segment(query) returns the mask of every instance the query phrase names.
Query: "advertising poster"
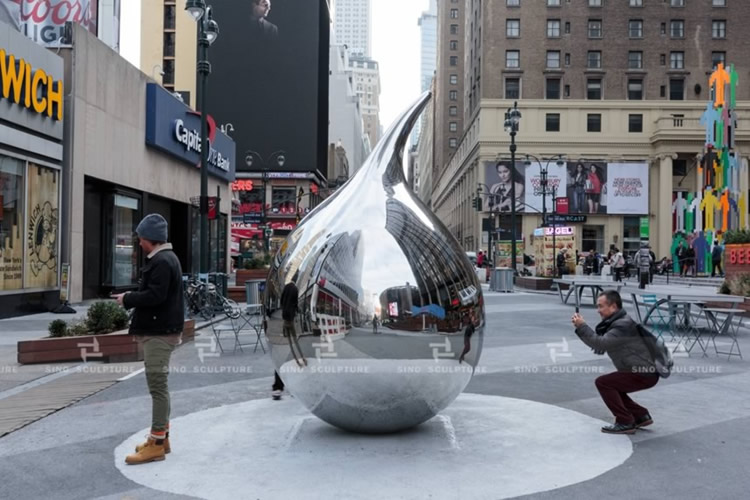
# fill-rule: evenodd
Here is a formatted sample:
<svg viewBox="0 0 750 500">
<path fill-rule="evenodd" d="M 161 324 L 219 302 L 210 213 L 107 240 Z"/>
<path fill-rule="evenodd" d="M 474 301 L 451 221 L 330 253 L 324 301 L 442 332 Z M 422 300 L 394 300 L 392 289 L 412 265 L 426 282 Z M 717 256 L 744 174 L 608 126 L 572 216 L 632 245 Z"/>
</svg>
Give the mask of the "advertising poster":
<svg viewBox="0 0 750 500">
<path fill-rule="evenodd" d="M 511 212 L 511 165 L 510 161 L 502 161 L 498 162 L 485 162 L 485 182 L 489 188 L 490 194 L 483 202 L 487 203 L 488 211 L 495 212 Z M 524 163 L 516 161 L 515 186 L 516 212 L 522 212 L 526 209 L 523 204 L 524 200 L 525 184 Z"/>
<path fill-rule="evenodd" d="M 320 102 L 327 102 L 328 86 L 329 25 L 324 1 L 260 2 L 229 0 L 211 0 L 213 18 L 220 24 L 220 35 L 210 49 L 212 72 L 207 90 L 207 100 L 216 123 L 232 123 L 234 130 L 232 137 L 236 144 L 239 170 L 301 172 L 326 170 L 328 109 Z"/>
<path fill-rule="evenodd" d="M 534 253 L 537 276 L 544 277 L 554 277 L 556 272 L 556 255 L 562 248 L 566 249 L 566 272 L 572 275 L 575 271 L 575 232 L 573 227 L 557 227 L 555 228 L 547 227 L 545 228 L 537 228 L 534 232 Z M 556 233 L 554 239 L 554 248 L 552 233 L 553 229 Z"/>
<path fill-rule="evenodd" d="M 97 24 L 98 18 L 98 0 L 0 0 L 0 20 L 19 27 L 20 31 L 40 45 L 56 47 L 60 38 L 64 35 L 64 24 L 69 21 L 80 24 L 94 35 L 98 34 Z"/>
<path fill-rule="evenodd" d="M 496 242 L 495 249 L 496 247 L 496 252 L 495 267 L 512 267 L 512 240 L 502 240 Z M 517 269 L 521 269 L 523 265 L 523 258 L 525 249 L 523 240 L 516 240 L 516 253 L 517 251 L 516 259 Z"/>
<path fill-rule="evenodd" d="M 648 163 L 609 163 L 607 167 L 608 180 L 607 185 L 607 214 L 648 214 L 649 174 Z"/>
<path fill-rule="evenodd" d="M 607 183 L 608 171 L 607 164 L 603 162 L 574 161 L 567 163 L 567 173 L 566 188 L 570 214 L 607 214 L 608 187 Z"/>
<path fill-rule="evenodd" d="M 526 166 L 525 185 L 525 202 L 532 211 L 542 212 L 543 207 L 541 177 L 541 169 L 539 164 L 535 162 Z M 546 212 L 552 212 L 553 202 L 553 189 L 557 189 L 557 196 L 565 196 L 565 190 L 567 175 L 565 164 L 559 166 L 554 162 L 547 166 L 547 179 Z"/>
</svg>

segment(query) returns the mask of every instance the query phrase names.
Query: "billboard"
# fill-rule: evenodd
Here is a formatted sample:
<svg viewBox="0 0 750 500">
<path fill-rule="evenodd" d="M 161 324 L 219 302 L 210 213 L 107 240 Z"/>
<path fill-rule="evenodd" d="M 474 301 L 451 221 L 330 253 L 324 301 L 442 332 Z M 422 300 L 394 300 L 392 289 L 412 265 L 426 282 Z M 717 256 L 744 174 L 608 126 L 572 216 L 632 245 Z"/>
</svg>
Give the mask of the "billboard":
<svg viewBox="0 0 750 500">
<path fill-rule="evenodd" d="M 647 163 L 608 163 L 607 214 L 648 214 L 649 171 Z"/>
<path fill-rule="evenodd" d="M 511 212 L 511 161 L 501 161 L 499 162 L 485 162 L 485 181 L 490 194 L 486 200 L 488 206 L 487 210 L 493 212 Z M 515 184 L 516 211 L 520 212 L 524 211 L 525 176 L 524 163 L 516 161 Z"/>
<path fill-rule="evenodd" d="M 219 125 L 232 123 L 232 136 L 237 145 L 238 170 L 318 171 L 325 175 L 328 114 L 328 64 L 329 20 L 326 0 L 257 2 L 253 0 L 212 0 L 213 16 L 220 26 L 220 35 L 208 51 L 212 69 L 207 88 L 207 109 Z"/>
<path fill-rule="evenodd" d="M 0 0 L 0 20 L 5 20 L 6 15 L 11 20 L 9 24 L 14 25 L 16 21 L 21 32 L 34 41 L 45 46 L 59 46 L 58 42 L 64 33 L 64 26 L 66 22 L 71 21 L 79 24 L 95 35 L 97 35 L 98 7 L 99 0 Z"/>
<path fill-rule="evenodd" d="M 566 196 L 569 200 L 569 214 L 607 214 L 607 166 L 606 162 L 586 161 L 580 160 L 568 162 L 566 167 L 567 171 L 566 180 Z"/>
<path fill-rule="evenodd" d="M 543 206 L 543 201 L 541 179 L 541 167 L 537 162 L 526 166 L 525 185 L 525 202 L 532 211 L 538 212 L 542 212 Z M 565 164 L 559 165 L 552 163 L 547 166 L 547 179 L 546 210 L 551 213 L 553 205 L 553 196 L 552 189 L 556 187 L 558 197 L 565 196 L 565 190 L 567 175 Z"/>
</svg>

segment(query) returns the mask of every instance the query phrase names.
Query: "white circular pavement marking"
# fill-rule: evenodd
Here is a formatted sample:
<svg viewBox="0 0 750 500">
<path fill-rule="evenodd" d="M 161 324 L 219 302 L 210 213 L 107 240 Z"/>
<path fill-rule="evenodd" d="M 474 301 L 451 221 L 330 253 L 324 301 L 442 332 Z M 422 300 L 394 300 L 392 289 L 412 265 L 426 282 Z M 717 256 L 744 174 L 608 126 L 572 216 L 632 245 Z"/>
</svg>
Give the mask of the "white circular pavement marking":
<svg viewBox="0 0 750 500">
<path fill-rule="evenodd" d="M 346 433 L 319 420 L 291 397 L 280 401 L 263 399 L 201 411 L 172 420 L 171 452 L 166 461 L 128 467 L 123 461 L 148 430 L 133 435 L 115 450 L 115 464 L 124 476 L 141 485 L 161 491 L 209 499 L 234 499 L 238 498 L 287 499 L 450 498 L 500 499 L 555 489 L 592 479 L 622 464 L 633 453 L 630 438 L 600 433 L 603 422 L 570 410 L 531 401 L 494 396 L 464 394 L 438 416 L 413 430 L 393 435 L 363 435 Z"/>
</svg>

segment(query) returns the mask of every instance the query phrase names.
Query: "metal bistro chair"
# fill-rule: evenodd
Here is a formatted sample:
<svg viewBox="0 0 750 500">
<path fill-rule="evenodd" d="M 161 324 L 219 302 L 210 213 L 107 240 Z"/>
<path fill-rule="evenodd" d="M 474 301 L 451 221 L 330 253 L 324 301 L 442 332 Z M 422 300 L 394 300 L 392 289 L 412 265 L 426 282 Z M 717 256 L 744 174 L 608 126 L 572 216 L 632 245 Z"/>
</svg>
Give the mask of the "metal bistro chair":
<svg viewBox="0 0 750 500">
<path fill-rule="evenodd" d="M 261 304 L 248 304 L 241 316 L 237 320 L 235 332 L 238 346 L 242 352 L 242 346 L 248 346 L 252 344 L 254 347 L 253 352 L 257 352 L 257 347 L 260 346 L 264 354 L 266 352 L 263 344 L 262 335 L 265 334 L 265 307 Z M 248 343 L 244 344 L 240 343 L 239 337 L 240 331 L 249 331 L 255 334 L 255 342 Z"/>
<path fill-rule="evenodd" d="M 647 310 L 653 307 L 654 308 L 649 318 L 651 323 L 650 325 L 653 329 L 655 334 L 664 341 L 666 341 L 663 335 L 665 331 L 669 332 L 671 336 L 670 341 L 674 341 L 674 334 L 670 324 L 671 322 L 670 317 L 662 314 L 661 306 L 655 307 L 658 301 L 656 295 L 647 294 L 642 296 L 642 301 Z"/>
</svg>

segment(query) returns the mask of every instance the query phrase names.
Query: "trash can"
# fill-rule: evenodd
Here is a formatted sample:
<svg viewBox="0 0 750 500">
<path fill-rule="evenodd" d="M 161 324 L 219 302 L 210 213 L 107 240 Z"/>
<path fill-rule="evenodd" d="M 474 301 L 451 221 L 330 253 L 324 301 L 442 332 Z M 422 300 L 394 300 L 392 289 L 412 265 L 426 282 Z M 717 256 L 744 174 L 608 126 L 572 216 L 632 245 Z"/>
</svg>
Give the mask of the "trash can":
<svg viewBox="0 0 750 500">
<path fill-rule="evenodd" d="M 262 298 L 261 293 L 265 287 L 265 280 L 248 280 L 245 282 L 246 292 L 246 301 L 248 305 L 255 304 L 262 304 Z"/>
<path fill-rule="evenodd" d="M 504 267 L 495 268 L 491 278 L 491 290 L 499 292 L 503 292 L 512 293 L 514 290 L 514 271 L 512 268 Z"/>
</svg>

